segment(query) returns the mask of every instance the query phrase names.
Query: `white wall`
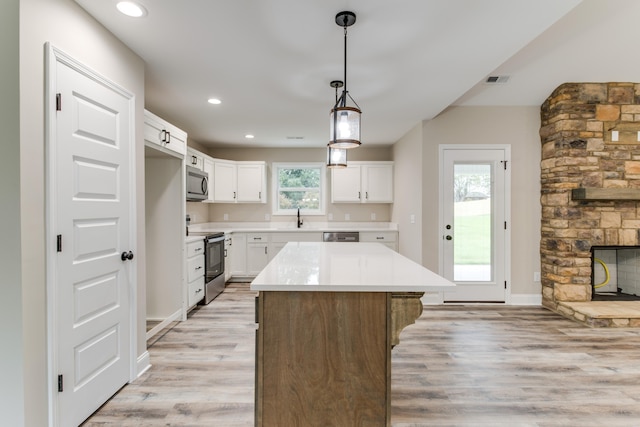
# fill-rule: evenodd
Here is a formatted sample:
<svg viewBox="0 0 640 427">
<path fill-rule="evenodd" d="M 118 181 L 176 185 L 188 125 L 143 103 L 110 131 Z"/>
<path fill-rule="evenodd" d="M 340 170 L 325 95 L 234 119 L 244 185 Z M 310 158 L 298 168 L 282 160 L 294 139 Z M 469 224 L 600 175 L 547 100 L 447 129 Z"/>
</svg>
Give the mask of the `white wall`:
<svg viewBox="0 0 640 427">
<path fill-rule="evenodd" d="M 2 154 L 0 158 L 0 193 L 2 200 L 0 207 L 0 232 L 2 243 L 0 247 L 0 322 L 0 341 L 2 345 L 0 357 L 0 413 L 4 424 L 14 426 L 24 425 L 24 412 L 25 398 L 24 394 L 23 329 L 23 314 L 21 284 L 20 195 L 19 72 L 19 0 L 4 0 L 0 7 L 0 27 L 3 31 L 0 40 L 0 77 L 0 127 L 2 131 Z"/>
<path fill-rule="evenodd" d="M 423 142 L 422 165 L 423 169 L 422 206 L 423 235 L 422 250 L 423 266 L 438 272 L 438 246 L 440 233 L 438 231 L 438 209 L 439 181 L 438 148 L 440 144 L 511 144 L 511 231 L 512 239 L 511 268 L 512 294 L 541 295 L 540 283 L 533 282 L 533 273 L 540 270 L 539 242 L 540 238 L 540 170 L 541 146 L 538 132 L 540 126 L 539 107 L 454 107 L 445 111 L 435 118 L 423 123 Z"/>
<path fill-rule="evenodd" d="M 399 234 L 399 253 L 419 263 L 422 263 L 422 245 L 420 237 L 423 229 L 422 218 L 422 124 L 420 123 L 413 128 L 396 143 L 392 148 L 394 164 L 394 203 L 392 207 L 391 221 L 398 224 Z M 411 222 L 410 217 L 415 216 L 415 222 Z"/>
<path fill-rule="evenodd" d="M 135 94 L 136 123 L 141 124 L 143 120 L 144 90 L 144 62 L 87 14 L 73 0 L 20 0 L 20 108 L 21 228 L 22 258 L 23 328 L 25 376 L 25 426 L 47 426 L 47 372 L 45 266 L 45 160 L 44 121 L 45 43 L 49 42 L 89 67 Z M 138 310 L 141 315 L 137 326 L 138 340 L 137 344 L 138 356 L 146 350 L 145 330 L 144 259 L 144 197 L 138 197 L 136 218 L 138 229 L 137 243 L 138 283 Z M 142 126 L 138 126 L 136 130 L 137 195 L 142 196 L 144 192 L 144 150 Z"/>
</svg>

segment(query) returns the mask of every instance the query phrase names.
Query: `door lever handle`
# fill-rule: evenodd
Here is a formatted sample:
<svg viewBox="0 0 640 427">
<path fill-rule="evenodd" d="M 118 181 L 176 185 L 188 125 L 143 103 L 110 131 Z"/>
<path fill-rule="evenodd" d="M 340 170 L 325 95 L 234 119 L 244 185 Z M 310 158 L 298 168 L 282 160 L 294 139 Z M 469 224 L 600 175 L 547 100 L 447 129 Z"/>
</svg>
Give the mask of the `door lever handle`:
<svg viewBox="0 0 640 427">
<path fill-rule="evenodd" d="M 452 237 L 451 235 L 447 235 L 446 234 L 445 239 L 450 241 L 451 239 L 452 241 Z"/>
<path fill-rule="evenodd" d="M 127 251 L 123 252 L 122 252 L 121 256 L 121 260 L 124 261 L 128 260 L 132 260 L 134 257 L 133 253 L 131 251 L 125 252 Z"/>
</svg>

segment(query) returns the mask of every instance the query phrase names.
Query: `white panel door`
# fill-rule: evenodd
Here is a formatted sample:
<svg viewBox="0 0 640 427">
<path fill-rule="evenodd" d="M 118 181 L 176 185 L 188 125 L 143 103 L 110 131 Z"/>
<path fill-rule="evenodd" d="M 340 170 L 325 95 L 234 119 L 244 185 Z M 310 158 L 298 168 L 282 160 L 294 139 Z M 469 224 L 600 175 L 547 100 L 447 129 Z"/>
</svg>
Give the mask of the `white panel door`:
<svg viewBox="0 0 640 427">
<path fill-rule="evenodd" d="M 55 90 L 60 96 L 60 111 L 51 113 L 56 132 L 51 143 L 49 176 L 53 183 L 49 194 L 53 218 L 51 233 L 59 236 L 60 244 L 53 260 L 55 264 L 53 316 L 54 326 L 54 375 L 61 379 L 62 391 L 58 390 L 57 421 L 60 426 L 77 426 L 129 381 L 131 364 L 131 320 L 134 260 L 122 259 L 122 252 L 129 254 L 132 249 L 131 190 L 134 184 L 132 175 L 132 117 L 133 101 L 103 83 L 60 62 L 55 62 Z"/>
<path fill-rule="evenodd" d="M 442 221 L 441 227 L 442 275 L 456 284 L 455 290 L 444 293 L 444 302 L 505 302 L 507 293 L 506 250 L 508 236 L 507 227 L 507 176 L 506 165 L 508 160 L 506 149 L 460 149 L 453 148 L 443 150 L 441 167 Z"/>
</svg>

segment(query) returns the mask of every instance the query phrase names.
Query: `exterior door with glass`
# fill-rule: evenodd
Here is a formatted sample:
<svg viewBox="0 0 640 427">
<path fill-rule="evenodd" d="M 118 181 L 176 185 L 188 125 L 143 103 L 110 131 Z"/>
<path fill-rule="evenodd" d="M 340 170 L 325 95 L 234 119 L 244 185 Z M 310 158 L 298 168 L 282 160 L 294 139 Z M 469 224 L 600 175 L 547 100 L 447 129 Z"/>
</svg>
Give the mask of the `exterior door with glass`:
<svg viewBox="0 0 640 427">
<path fill-rule="evenodd" d="M 456 289 L 443 294 L 443 302 L 505 302 L 508 291 L 507 270 L 507 263 L 508 224 L 507 219 L 508 175 L 509 147 L 450 147 L 441 147 L 440 153 L 441 167 L 441 244 L 440 248 L 441 274 L 456 284 Z"/>
</svg>

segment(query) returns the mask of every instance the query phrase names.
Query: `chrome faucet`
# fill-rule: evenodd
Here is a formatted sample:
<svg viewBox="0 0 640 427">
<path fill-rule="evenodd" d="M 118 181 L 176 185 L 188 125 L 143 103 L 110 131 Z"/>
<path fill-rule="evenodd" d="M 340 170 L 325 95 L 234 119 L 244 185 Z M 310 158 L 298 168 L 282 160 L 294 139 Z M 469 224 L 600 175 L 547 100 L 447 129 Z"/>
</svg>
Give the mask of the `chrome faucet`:
<svg viewBox="0 0 640 427">
<path fill-rule="evenodd" d="M 300 209 L 298 206 L 297 213 L 297 228 L 301 228 L 302 224 L 303 226 L 303 221 L 300 217 Z"/>
</svg>

